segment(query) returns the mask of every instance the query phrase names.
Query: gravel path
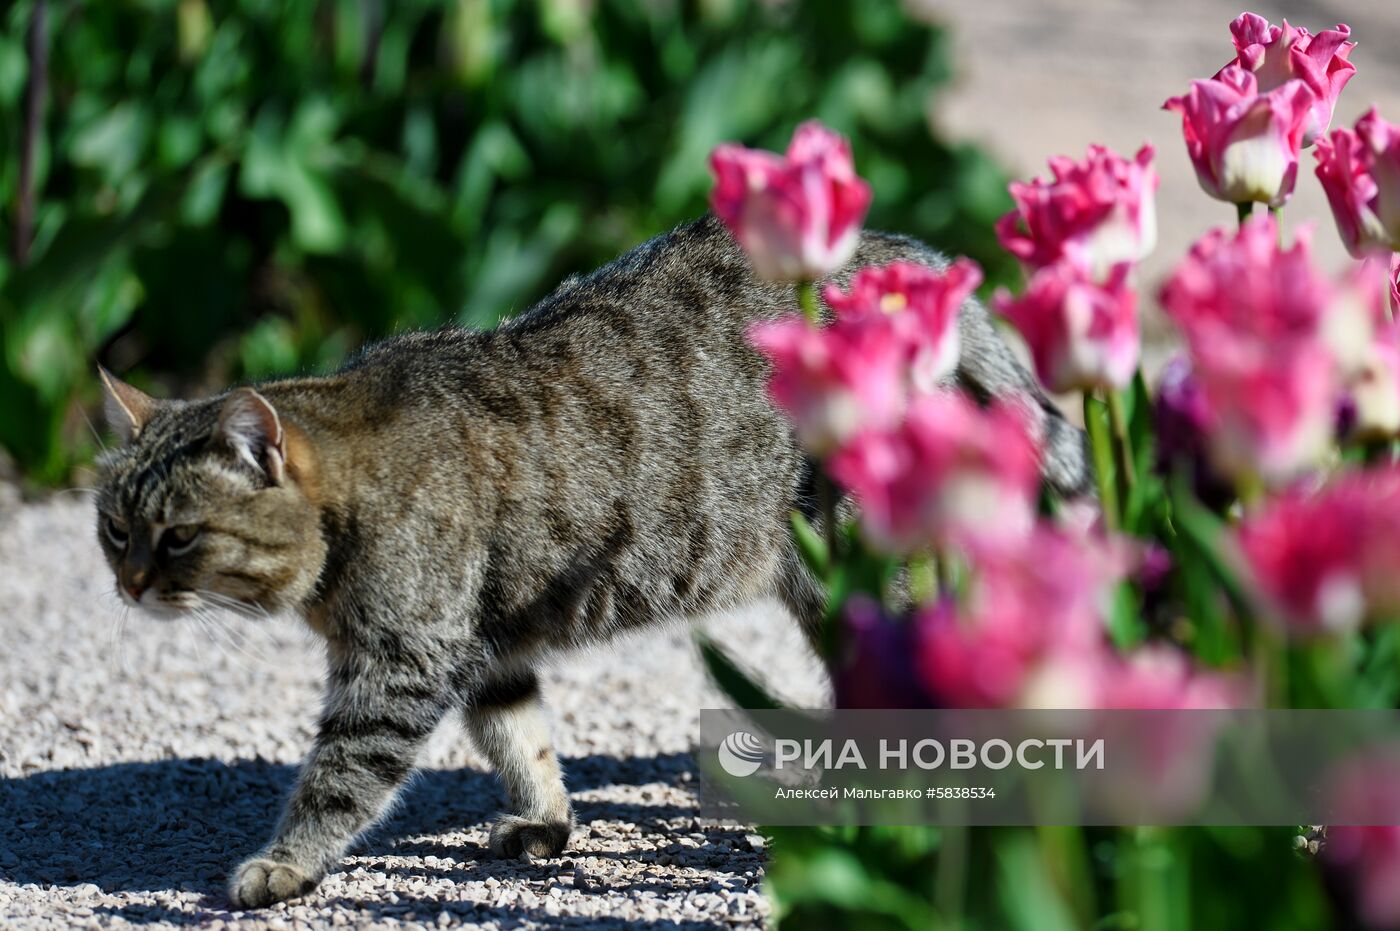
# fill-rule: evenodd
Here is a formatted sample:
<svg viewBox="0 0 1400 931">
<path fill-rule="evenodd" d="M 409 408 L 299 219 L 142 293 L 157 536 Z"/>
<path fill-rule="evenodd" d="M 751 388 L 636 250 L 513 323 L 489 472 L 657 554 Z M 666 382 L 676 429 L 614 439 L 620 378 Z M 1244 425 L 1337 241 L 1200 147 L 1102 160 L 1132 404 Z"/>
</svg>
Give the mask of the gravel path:
<svg viewBox="0 0 1400 931">
<path fill-rule="evenodd" d="M 757 926 L 769 908 L 758 886 L 763 871 L 762 841 L 745 826 L 707 827 L 697 822 L 690 743 L 698 734 L 698 711 L 725 704 L 708 683 L 685 630 L 668 630 L 560 661 L 545 688 L 579 823 L 568 859 L 527 863 L 490 860 L 485 849 L 487 824 L 504 799 L 499 787 L 453 722 L 443 727 L 424 756 L 423 771 L 390 818 L 361 842 L 317 891 L 303 901 L 258 912 L 230 912 L 221 889 L 229 869 L 265 841 L 312 735 L 320 671 L 319 646 L 289 618 L 257 625 L 231 616 L 209 630 L 192 621 L 163 622 L 120 612 L 91 528 L 91 504 L 82 493 L 21 505 L 10 488 L 0 485 L 0 877 L 0 928 L 201 924 L 213 927 L 362 926 L 524 928 L 630 927 L 689 929 Z M 797 703 L 825 702 L 823 679 L 792 624 L 774 607 L 715 619 L 708 627 L 756 669 L 763 669 Z"/>
</svg>

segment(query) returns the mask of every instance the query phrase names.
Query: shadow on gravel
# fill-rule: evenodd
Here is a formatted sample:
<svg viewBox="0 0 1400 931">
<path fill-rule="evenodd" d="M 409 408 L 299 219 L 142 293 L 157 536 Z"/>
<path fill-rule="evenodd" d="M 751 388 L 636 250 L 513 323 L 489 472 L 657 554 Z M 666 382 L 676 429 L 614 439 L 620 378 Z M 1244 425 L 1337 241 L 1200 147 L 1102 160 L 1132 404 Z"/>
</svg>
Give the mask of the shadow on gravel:
<svg viewBox="0 0 1400 931">
<path fill-rule="evenodd" d="M 551 915 L 544 910 L 519 906 L 488 906 L 478 903 L 414 903 L 410 900 L 396 907 L 382 907 L 356 899 L 327 899 L 323 905 L 340 913 L 358 913 L 357 917 L 371 920 L 376 926 L 405 921 L 411 912 L 419 922 L 446 914 L 452 919 L 449 926 L 472 928 L 487 920 L 508 928 L 527 921 L 531 927 L 557 928 L 638 929 L 649 931 L 726 931 L 734 925 L 722 920 L 691 920 L 630 918 L 618 919 L 603 916 Z M 177 926 L 202 925 L 217 921 L 231 921 L 231 914 L 226 912 L 192 913 L 159 906 L 121 908 L 97 907 L 92 910 L 103 924 L 114 919 L 136 926 L 156 924 Z"/>
<path fill-rule="evenodd" d="M 0 779 L 0 879 L 18 884 L 69 885 L 92 883 L 110 893 L 176 890 L 203 893 L 220 900 L 227 871 L 266 842 L 297 772 L 294 766 L 256 761 L 227 762 L 205 759 L 176 759 L 149 763 L 125 763 L 87 769 L 44 772 L 18 779 Z M 460 859 L 467 850 L 434 845 L 419 836 L 452 832 L 485 823 L 505 802 L 495 776 L 474 769 L 420 771 L 391 817 L 355 849 L 406 855 L 451 853 Z M 687 754 L 668 754 L 649 757 L 622 758 L 594 755 L 563 760 L 570 790 L 584 791 L 616 784 L 675 783 L 694 768 Z M 671 805 L 579 803 L 580 820 L 608 819 L 640 823 L 690 814 Z M 394 836 L 421 838 L 394 846 Z"/>
</svg>

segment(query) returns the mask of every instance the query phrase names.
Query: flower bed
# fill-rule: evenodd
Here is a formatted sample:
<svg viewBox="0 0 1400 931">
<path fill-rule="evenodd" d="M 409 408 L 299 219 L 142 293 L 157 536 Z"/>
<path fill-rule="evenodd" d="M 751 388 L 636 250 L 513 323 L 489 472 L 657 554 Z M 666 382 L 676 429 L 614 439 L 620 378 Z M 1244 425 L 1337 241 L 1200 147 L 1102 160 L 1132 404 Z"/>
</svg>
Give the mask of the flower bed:
<svg viewBox="0 0 1400 931">
<path fill-rule="evenodd" d="M 941 270 L 901 263 L 858 271 L 847 289 L 816 285 L 850 259 L 872 191 L 855 173 L 846 141 L 816 124 L 801 126 L 784 156 L 726 145 L 714 152 L 714 205 L 765 277 L 795 283 L 793 317 L 756 328 L 751 338 L 773 365 L 771 393 L 820 467 L 819 482 L 853 497 L 859 517 L 839 523 L 832 493 L 817 523 L 793 515 L 797 543 L 828 591 L 828 657 L 839 707 L 1071 708 L 1396 707 L 1400 697 L 1400 561 L 1400 257 L 1400 132 L 1372 109 L 1351 129 L 1329 127 L 1337 98 L 1354 72 L 1347 26 L 1314 33 L 1245 13 L 1231 25 L 1236 58 L 1164 106 L 1181 114 L 1185 144 L 1205 194 L 1235 205 L 1239 227 L 1214 229 L 1196 243 L 1161 287 L 1160 300 L 1186 347 L 1151 388 L 1140 369 L 1138 262 L 1154 248 L 1157 180 L 1150 145 L 1128 159 L 1095 144 L 1083 160 L 1051 159 L 1049 178 L 1010 185 L 1016 208 L 997 225 L 1001 244 L 1024 265 L 1026 284 L 1019 296 L 999 289 L 991 304 L 1027 341 L 1038 377 L 1050 392 L 1082 391 L 1098 494 L 1069 500 L 1042 491 L 1035 421 L 1012 400 L 978 404 L 951 386 L 960 353 L 956 312 L 981 279 L 977 265 L 960 258 Z M 778 829 L 770 887 L 787 927 L 1232 927 L 1356 920 L 1381 928 L 1400 924 L 1400 827 L 1334 827 L 1324 832 L 1169 830 Z M 1277 217 L 1296 187 L 1307 147 L 1356 267 L 1335 278 L 1314 267 L 1306 226 L 1288 236 Z"/>
</svg>

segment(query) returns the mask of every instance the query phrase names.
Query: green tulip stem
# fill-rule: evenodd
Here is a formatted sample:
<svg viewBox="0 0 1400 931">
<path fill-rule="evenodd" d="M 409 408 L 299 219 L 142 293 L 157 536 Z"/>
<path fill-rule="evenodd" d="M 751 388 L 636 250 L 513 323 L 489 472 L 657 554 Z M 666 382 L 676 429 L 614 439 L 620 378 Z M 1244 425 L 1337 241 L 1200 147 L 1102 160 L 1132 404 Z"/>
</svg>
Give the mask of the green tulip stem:
<svg viewBox="0 0 1400 931">
<path fill-rule="evenodd" d="M 1118 531 L 1120 524 L 1120 513 L 1114 475 L 1114 461 L 1113 444 L 1103 412 L 1103 403 L 1091 392 L 1086 391 L 1083 396 L 1084 423 L 1090 439 L 1095 474 L 1105 526 L 1110 531 Z"/>
<path fill-rule="evenodd" d="M 1238 220 L 1241 228 L 1252 214 L 1254 209 L 1254 203 L 1249 201 L 1236 204 L 1238 215 Z"/>
<path fill-rule="evenodd" d="M 1133 453 L 1126 417 L 1120 391 L 1109 387 L 1105 391 L 1119 475 L 1121 502 L 1126 509 L 1136 482 Z"/>
<path fill-rule="evenodd" d="M 803 281 L 798 283 L 797 288 L 798 303 L 807 322 L 814 326 L 820 326 L 821 318 L 815 282 L 809 281 Z"/>
</svg>

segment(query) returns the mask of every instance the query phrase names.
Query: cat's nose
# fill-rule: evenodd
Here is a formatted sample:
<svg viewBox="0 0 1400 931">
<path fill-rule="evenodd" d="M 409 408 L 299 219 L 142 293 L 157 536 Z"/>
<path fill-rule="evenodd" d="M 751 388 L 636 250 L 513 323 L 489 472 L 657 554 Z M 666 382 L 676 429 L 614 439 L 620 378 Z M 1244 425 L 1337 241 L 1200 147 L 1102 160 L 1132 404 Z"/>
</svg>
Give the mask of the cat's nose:
<svg viewBox="0 0 1400 931">
<path fill-rule="evenodd" d="M 150 573 L 144 569 L 128 571 L 122 583 L 123 588 L 133 601 L 139 602 L 144 591 L 149 587 Z"/>
</svg>

